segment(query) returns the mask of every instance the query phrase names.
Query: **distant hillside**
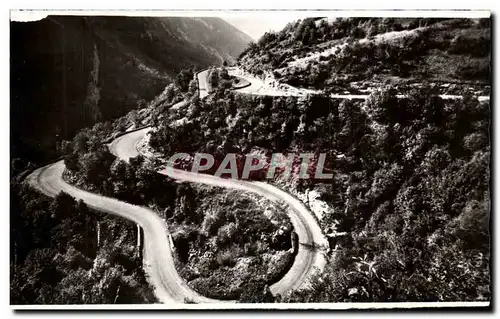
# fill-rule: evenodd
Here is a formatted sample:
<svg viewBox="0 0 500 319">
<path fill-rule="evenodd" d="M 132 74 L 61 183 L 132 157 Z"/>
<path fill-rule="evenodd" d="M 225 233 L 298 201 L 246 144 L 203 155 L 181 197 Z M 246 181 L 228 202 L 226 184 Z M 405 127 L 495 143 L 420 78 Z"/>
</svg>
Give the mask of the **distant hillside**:
<svg viewBox="0 0 500 319">
<path fill-rule="evenodd" d="M 55 142 L 62 138 L 70 138 L 79 129 L 99 121 L 115 118 L 132 109 L 140 107 L 160 93 L 175 77 L 180 70 L 192 67 L 200 69 L 213 65 L 220 65 L 225 61 L 232 62 L 243 50 L 251 38 L 220 18 L 164 17 L 102 17 L 50 16 L 40 21 L 23 23 L 11 22 L 11 150 L 13 157 L 39 159 L 54 149 Z"/>
<path fill-rule="evenodd" d="M 490 80 L 491 38 L 491 19 L 383 18 L 341 18 L 337 19 L 315 18 L 308 18 L 290 23 L 280 32 L 270 32 L 265 34 L 255 43 L 251 43 L 240 57 L 239 62 L 244 69 L 258 75 L 265 73 L 293 86 L 332 90 L 340 92 L 362 93 L 356 89 L 365 89 L 390 82 L 399 86 L 427 81 L 458 84 L 478 87 L 488 85 Z"/>
</svg>

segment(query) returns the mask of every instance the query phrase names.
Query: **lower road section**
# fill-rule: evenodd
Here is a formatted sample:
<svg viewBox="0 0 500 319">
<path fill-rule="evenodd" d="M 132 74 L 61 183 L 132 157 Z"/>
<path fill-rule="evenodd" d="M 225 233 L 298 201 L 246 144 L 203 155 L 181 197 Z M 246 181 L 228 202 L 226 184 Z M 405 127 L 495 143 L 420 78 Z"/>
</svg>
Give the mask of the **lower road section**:
<svg viewBox="0 0 500 319">
<path fill-rule="evenodd" d="M 146 208 L 133 205 L 122 201 L 81 190 L 63 181 L 64 163 L 62 160 L 38 169 L 27 177 L 27 182 L 45 194 L 53 197 L 63 190 L 78 200 L 80 199 L 94 209 L 126 218 L 140 225 L 144 232 L 144 260 L 145 268 L 155 289 L 155 293 L 160 301 L 167 304 L 182 303 L 187 300 L 193 301 L 197 303 L 206 303 L 223 302 L 202 296 L 190 288 L 177 272 L 174 265 L 173 253 L 169 241 L 169 234 L 165 222 L 154 212 Z M 177 180 L 253 192 L 275 201 L 285 202 L 289 207 L 288 213 L 299 238 L 300 243 L 297 256 L 290 270 L 281 280 L 270 287 L 273 294 L 282 293 L 302 287 L 316 268 L 320 269 L 324 266 L 327 243 L 315 218 L 302 202 L 286 192 L 267 183 L 225 179 L 204 174 L 194 173 L 173 169 L 159 172 Z M 146 128 L 122 136 L 113 141 L 109 146 L 112 152 L 120 158 L 127 161 L 131 157 L 139 155 L 136 145 L 145 135 L 150 128 Z"/>
</svg>

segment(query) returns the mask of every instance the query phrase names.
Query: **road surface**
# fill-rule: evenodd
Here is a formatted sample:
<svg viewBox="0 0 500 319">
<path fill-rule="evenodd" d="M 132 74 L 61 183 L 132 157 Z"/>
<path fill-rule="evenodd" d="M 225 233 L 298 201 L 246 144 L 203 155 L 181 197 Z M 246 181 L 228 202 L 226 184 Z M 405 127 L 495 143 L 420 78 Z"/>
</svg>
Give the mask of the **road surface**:
<svg viewBox="0 0 500 319">
<path fill-rule="evenodd" d="M 167 304 L 182 303 L 187 299 L 200 303 L 223 302 L 217 300 L 204 297 L 188 287 L 184 280 L 180 277 L 175 268 L 171 249 L 168 243 L 168 230 L 164 221 L 154 212 L 146 208 L 133 205 L 114 199 L 84 191 L 66 183 L 62 177 L 65 166 L 62 160 L 38 169 L 27 177 L 27 182 L 34 187 L 45 194 L 53 197 L 63 190 L 78 200 L 82 200 L 92 208 L 126 218 L 140 225 L 144 232 L 144 259 L 145 269 L 160 301 Z M 171 169 L 158 172 L 177 180 L 253 192 L 274 201 L 281 201 L 289 205 L 288 213 L 299 239 L 299 248 L 292 267 L 282 279 L 270 287 L 272 294 L 282 294 L 301 287 L 307 283 L 307 278 L 317 269 L 322 269 L 326 262 L 325 255 L 328 244 L 314 216 L 301 201 L 281 189 L 263 182 L 254 182 L 224 179 L 209 175 Z M 139 155 L 136 145 L 151 128 L 146 128 L 141 130 L 131 132 L 112 141 L 109 145 L 110 150 L 118 157 L 127 161 L 132 157 Z M 201 97 L 207 95 L 206 75 L 209 71 L 202 71 L 197 75 L 199 80 Z"/>
<path fill-rule="evenodd" d="M 151 278 L 149 278 L 155 289 L 155 294 L 160 301 L 167 304 L 182 303 L 188 298 L 198 303 L 221 302 L 217 300 L 207 298 L 200 295 L 190 288 L 175 270 L 174 261 L 168 239 L 168 231 L 164 221 L 154 212 L 148 209 L 130 204 L 119 200 L 87 192 L 70 185 L 63 180 L 62 175 L 65 168 L 64 161 L 62 160 L 38 169 L 27 177 L 28 183 L 46 195 L 53 197 L 63 191 L 77 199 L 82 200 L 91 207 L 100 211 L 113 214 L 130 220 L 140 225 L 144 232 L 144 260 L 145 270 Z"/>
<path fill-rule="evenodd" d="M 298 236 L 300 242 L 298 253 L 292 266 L 288 273 L 278 282 L 269 288 L 273 294 L 281 294 L 300 287 L 308 280 L 306 280 L 314 271 L 315 266 L 320 270 L 325 264 L 324 254 L 328 246 L 327 241 L 323 235 L 319 225 L 313 215 L 300 200 L 280 189 L 272 185 L 262 182 L 247 181 L 230 179 L 225 179 L 209 175 L 168 168 L 158 172 L 162 174 L 166 175 L 177 180 L 214 186 L 253 192 L 274 201 L 280 201 L 285 203 L 289 206 L 288 215 Z M 112 153 L 123 160 L 128 161 L 132 157 L 138 156 L 139 152 L 136 146 L 145 136 L 150 129 L 150 127 L 121 136 L 110 144 L 110 149 Z M 323 249 L 311 249 L 312 246 L 316 246 Z"/>
<path fill-rule="evenodd" d="M 57 162 L 38 169 L 27 177 L 27 182 L 46 195 L 53 197 L 63 191 L 77 199 L 81 200 L 94 209 L 126 218 L 140 225 L 144 232 L 144 257 L 145 269 L 149 276 L 159 300 L 163 303 L 182 303 L 186 298 L 198 303 L 222 302 L 221 301 L 207 298 L 200 295 L 188 287 L 184 280 L 179 276 L 175 268 L 171 249 L 168 243 L 168 230 L 164 221 L 154 212 L 146 208 L 137 206 L 111 198 L 91 193 L 77 188 L 65 182 L 62 177 L 65 166 L 63 160 Z M 299 239 L 298 253 L 290 270 L 282 279 L 269 288 L 273 294 L 282 294 L 291 290 L 300 288 L 314 271 L 315 267 L 322 268 L 325 263 L 324 255 L 327 242 L 323 235 L 319 226 L 312 214 L 300 200 L 274 186 L 261 182 L 253 182 L 218 178 L 214 176 L 172 169 L 159 171 L 177 180 L 253 192 L 272 200 L 286 202 L 289 206 L 289 216 Z M 145 135 L 150 128 L 146 128 L 141 130 L 129 133 L 118 138 L 109 145 L 112 152 L 120 158 L 127 161 L 131 157 L 139 155 L 136 145 Z M 313 245 L 319 248 L 312 249 Z"/>
<path fill-rule="evenodd" d="M 199 91 L 199 97 L 202 99 L 207 96 L 209 92 L 208 88 L 208 84 L 207 82 L 209 69 L 199 72 L 196 76 L 197 76 Z"/>
<path fill-rule="evenodd" d="M 272 80 L 263 80 L 243 71 L 239 68 L 231 67 L 228 73 L 232 76 L 240 77 L 251 83 L 250 86 L 239 89 L 235 89 L 234 91 L 247 94 L 258 95 L 281 96 L 305 96 L 309 94 L 318 94 L 322 93 L 321 91 L 294 87 L 287 84 L 279 83 Z M 363 94 L 331 94 L 330 97 L 336 99 L 356 99 L 365 100 L 371 95 Z M 459 99 L 463 97 L 460 95 L 455 95 L 443 94 L 439 96 L 444 100 L 451 99 Z M 490 96 L 478 96 L 478 101 L 490 101 Z M 396 96 L 403 99 L 406 95 L 401 94 Z"/>
</svg>

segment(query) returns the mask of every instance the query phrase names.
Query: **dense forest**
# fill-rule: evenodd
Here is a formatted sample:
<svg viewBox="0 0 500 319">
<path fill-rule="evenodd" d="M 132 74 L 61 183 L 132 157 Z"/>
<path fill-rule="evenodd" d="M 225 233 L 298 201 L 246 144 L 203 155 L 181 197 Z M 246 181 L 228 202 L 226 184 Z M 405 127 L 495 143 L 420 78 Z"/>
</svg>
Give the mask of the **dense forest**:
<svg viewBox="0 0 500 319">
<path fill-rule="evenodd" d="M 258 302 L 264 299 L 270 302 L 274 299 L 267 287 L 276 282 L 288 271 L 294 260 L 294 253 L 291 249 L 291 233 L 293 228 L 286 214 L 286 208 L 252 194 L 207 187 L 191 187 L 187 185 L 185 192 L 192 193 L 178 201 L 175 210 L 166 213 L 178 256 L 178 269 L 182 277 L 186 279 L 189 285 L 204 296 L 219 299 L 230 299 L 242 302 Z"/>
<path fill-rule="evenodd" d="M 490 104 L 465 93 L 462 99 L 442 100 L 430 86 L 412 90 L 406 98 L 397 97 L 397 91 L 390 87 L 371 95 L 368 100 L 340 100 L 318 95 L 299 98 L 289 97 L 252 96 L 234 93 L 222 86 L 204 100 L 195 99 L 181 112 L 176 110 L 164 116 L 170 120 L 160 121 L 151 135 L 150 145 L 163 154 L 206 152 L 223 155 L 229 152 L 244 154 L 256 149 L 262 152 L 298 153 L 302 152 L 327 153 L 330 160 L 326 165 L 335 173 L 332 181 L 319 183 L 308 180 L 290 180 L 286 182 L 299 191 L 316 190 L 333 209 L 333 213 L 322 217 L 321 226 L 326 235 L 346 231 L 348 236 L 340 239 L 332 238 L 332 245 L 338 247 L 331 256 L 330 268 L 316 280 L 318 287 L 284 297 L 283 301 L 360 301 L 364 300 L 403 301 L 483 300 L 489 298 L 489 238 Z"/>
<path fill-rule="evenodd" d="M 147 283 L 142 264 L 142 259 L 136 246 L 135 225 L 125 220 L 91 211 L 82 201 L 77 202 L 69 195 L 62 193 L 52 200 L 25 185 L 14 185 L 11 192 L 10 239 L 10 280 L 10 304 L 110 304 L 151 303 L 156 301 L 152 287 Z M 97 231 L 98 223 L 101 231 L 100 243 L 97 242 Z"/>
</svg>

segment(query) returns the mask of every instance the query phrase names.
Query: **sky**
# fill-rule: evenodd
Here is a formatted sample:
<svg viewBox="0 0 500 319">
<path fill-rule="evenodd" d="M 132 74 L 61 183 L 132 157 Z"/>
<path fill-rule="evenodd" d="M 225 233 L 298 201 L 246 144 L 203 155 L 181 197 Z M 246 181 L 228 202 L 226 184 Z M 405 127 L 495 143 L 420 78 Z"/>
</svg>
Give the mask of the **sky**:
<svg viewBox="0 0 500 319">
<path fill-rule="evenodd" d="M 270 30 L 279 31 L 285 27 L 287 23 L 295 21 L 311 15 L 312 13 L 292 11 L 254 11 L 238 12 L 232 11 L 234 12 L 220 12 L 220 17 L 247 34 L 256 40 L 266 32 Z"/>
<path fill-rule="evenodd" d="M 266 18 L 266 17 L 261 18 L 257 17 L 240 17 L 227 17 L 223 18 L 228 22 L 254 39 L 254 40 L 258 40 L 264 33 L 270 30 L 279 31 L 285 27 L 287 23 L 295 20 L 297 20 L 289 17 L 280 17 L 282 18 L 270 17 Z"/>
</svg>

